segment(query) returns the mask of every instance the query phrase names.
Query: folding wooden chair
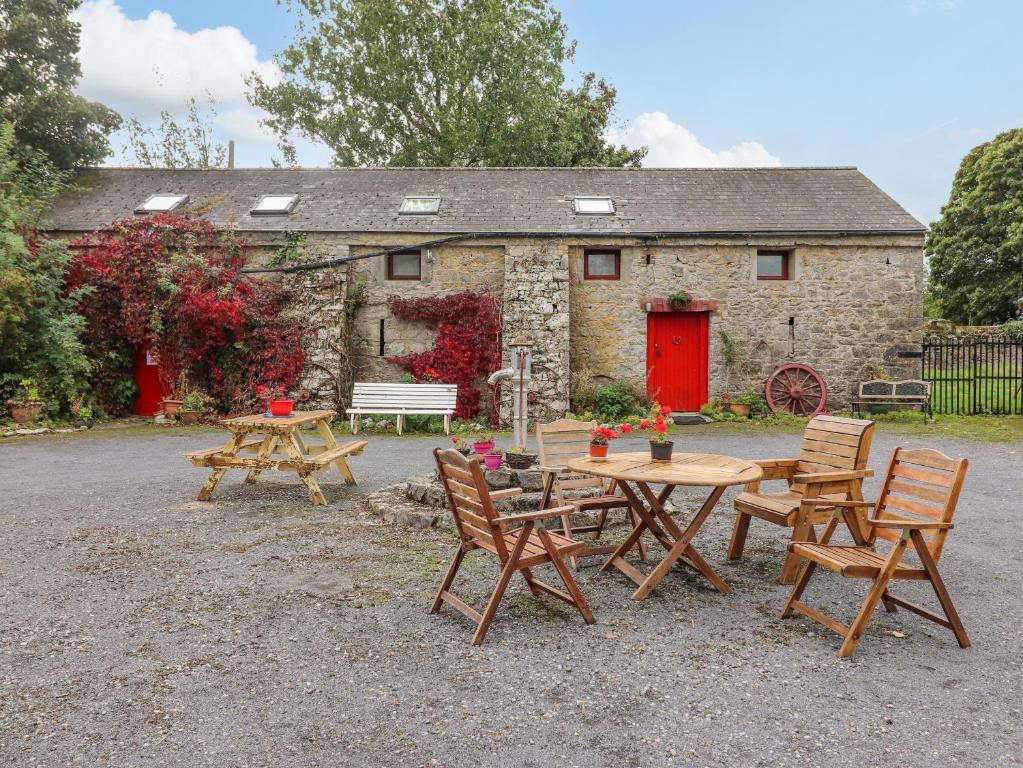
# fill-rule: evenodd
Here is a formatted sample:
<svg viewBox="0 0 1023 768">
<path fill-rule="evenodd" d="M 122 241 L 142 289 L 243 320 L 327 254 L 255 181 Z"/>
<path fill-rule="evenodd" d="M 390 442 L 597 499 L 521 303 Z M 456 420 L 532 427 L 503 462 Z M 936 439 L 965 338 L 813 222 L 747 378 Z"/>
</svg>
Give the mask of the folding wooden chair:
<svg viewBox="0 0 1023 768">
<path fill-rule="evenodd" d="M 571 508 L 562 517 L 562 532 L 569 538 L 578 534 L 594 534 L 593 542 L 599 540 L 605 526 L 609 510 L 621 508 L 627 510 L 633 527 L 639 523 L 625 496 L 616 492 L 616 482 L 589 475 L 569 472 L 564 464 L 568 459 L 588 455 L 591 432 L 597 423 L 565 419 L 561 419 L 548 424 L 537 424 L 536 435 L 539 452 L 540 468 L 544 476 L 544 492 L 541 507 L 546 509 L 552 501 L 559 507 Z M 588 543 L 570 560 L 573 570 L 577 570 L 577 557 L 613 553 L 617 545 L 595 546 Z M 596 522 L 573 526 L 571 514 L 594 511 L 599 512 Z M 588 497 L 568 499 L 565 490 L 595 490 L 596 494 Z M 646 559 L 645 544 L 640 540 L 640 559 Z"/>
<path fill-rule="evenodd" d="M 826 524 L 831 517 L 828 509 L 802 503 L 806 500 L 818 498 L 862 500 L 862 480 L 874 473 L 866 469 L 874 428 L 873 421 L 819 415 L 807 423 L 799 458 L 754 461 L 764 470 L 763 480 L 785 480 L 789 487 L 783 492 L 761 492 L 760 481 L 749 483 L 735 501 L 737 516 L 728 552 L 728 560 L 741 559 L 751 518 L 755 517 L 778 525 L 792 528 L 791 542 L 815 540 L 815 525 Z M 796 577 L 799 559 L 790 553 L 786 558 L 779 582 L 790 585 Z"/>
<path fill-rule="evenodd" d="M 534 596 L 545 593 L 576 607 L 589 625 L 596 621 L 564 562 L 565 558 L 583 549 L 585 545 L 535 525 L 540 521 L 558 518 L 567 512 L 563 507 L 532 512 L 498 516 L 493 501 L 523 492 L 518 487 L 490 493 L 478 460 L 469 460 L 453 449 L 435 449 L 434 453 L 439 473 L 454 519 L 460 542 L 430 610 L 431 614 L 438 612 L 442 603 L 446 602 L 478 625 L 471 644 L 482 643 L 509 582 L 516 572 L 520 572 Z M 503 565 L 499 579 L 483 613 L 479 613 L 449 591 L 465 555 L 478 548 L 497 556 Z M 534 578 L 531 568 L 552 563 L 567 591 L 562 591 Z M 515 529 L 508 526 L 522 524 Z"/>
<path fill-rule="evenodd" d="M 833 501 L 817 500 L 811 503 L 835 508 L 819 543 L 795 542 L 789 545 L 790 552 L 810 562 L 797 581 L 780 617 L 785 619 L 795 611 L 815 620 L 842 636 L 844 640 L 838 652 L 840 658 L 852 655 L 879 601 L 891 612 L 901 607 L 952 630 L 961 648 L 969 647 L 970 641 L 937 569 L 968 466 L 967 459 L 954 460 L 935 450 L 897 448 L 891 457 L 877 502 L 850 500 Z M 853 623 L 848 627 L 799 601 L 818 564 L 847 577 L 872 579 L 872 585 Z M 887 591 L 891 580 L 925 580 L 931 583 L 945 618 Z M 844 519 L 855 543 L 851 546 L 828 543 L 840 520 Z M 922 567 L 901 562 L 907 548 L 914 549 Z M 884 555 L 875 549 L 879 538 L 893 543 L 890 551 Z M 874 508 L 874 517 L 862 520 L 856 509 Z"/>
</svg>

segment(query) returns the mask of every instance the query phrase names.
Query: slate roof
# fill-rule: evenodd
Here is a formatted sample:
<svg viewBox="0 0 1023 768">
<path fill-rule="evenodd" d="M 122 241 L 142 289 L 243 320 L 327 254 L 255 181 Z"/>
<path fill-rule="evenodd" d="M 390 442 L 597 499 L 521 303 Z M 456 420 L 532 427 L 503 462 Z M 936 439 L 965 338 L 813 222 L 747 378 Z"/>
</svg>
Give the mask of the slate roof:
<svg viewBox="0 0 1023 768">
<path fill-rule="evenodd" d="M 119 218 L 132 216 L 135 208 L 154 193 L 186 193 L 190 203 L 213 201 L 206 219 L 245 232 L 303 231 L 316 232 L 525 233 L 601 235 L 626 234 L 698 235 L 812 233 L 923 233 L 926 228 L 855 168 L 657 169 L 557 168 L 392 168 L 171 170 L 101 168 L 85 171 L 79 178 L 80 189 L 59 201 L 49 216 L 50 230 L 79 231 L 101 228 Z M 300 194 L 297 208 L 288 216 L 252 216 L 249 212 L 264 194 Z M 441 202 L 438 215 L 398 215 L 399 205 L 405 195 L 440 196 Z M 611 196 L 617 212 L 613 216 L 575 214 L 573 200 L 575 196 Z"/>
</svg>

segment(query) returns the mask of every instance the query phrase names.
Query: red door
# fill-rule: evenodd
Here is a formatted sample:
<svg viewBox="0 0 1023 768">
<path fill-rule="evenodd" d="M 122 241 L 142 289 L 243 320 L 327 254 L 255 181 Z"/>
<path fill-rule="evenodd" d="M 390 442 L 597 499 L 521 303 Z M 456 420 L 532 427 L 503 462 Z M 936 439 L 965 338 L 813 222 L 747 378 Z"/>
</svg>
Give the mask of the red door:
<svg viewBox="0 0 1023 768">
<path fill-rule="evenodd" d="M 708 343 L 709 317 L 706 312 L 673 313 L 665 312 L 647 314 L 647 383 L 649 396 L 661 404 L 670 406 L 674 411 L 696 411 L 707 402 L 708 384 Z"/>
<path fill-rule="evenodd" d="M 169 395 L 160 379 L 158 363 L 152 354 L 146 349 L 137 349 L 135 353 L 134 368 L 134 377 L 139 391 L 134 408 L 134 414 L 142 416 L 152 416 L 160 411 L 162 400 Z"/>
</svg>

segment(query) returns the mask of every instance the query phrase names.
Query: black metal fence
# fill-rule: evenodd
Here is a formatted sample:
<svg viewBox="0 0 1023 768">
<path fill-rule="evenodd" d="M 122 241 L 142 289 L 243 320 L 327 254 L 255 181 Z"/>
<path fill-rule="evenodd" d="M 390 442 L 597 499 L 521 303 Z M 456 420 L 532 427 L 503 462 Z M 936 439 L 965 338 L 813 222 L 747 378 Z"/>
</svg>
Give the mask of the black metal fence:
<svg viewBox="0 0 1023 768">
<path fill-rule="evenodd" d="M 996 336 L 961 337 L 949 336 L 934 336 L 923 339 L 922 378 L 932 383 L 932 409 L 934 413 L 966 415 L 983 414 L 1023 414 L 1023 343 Z"/>
</svg>

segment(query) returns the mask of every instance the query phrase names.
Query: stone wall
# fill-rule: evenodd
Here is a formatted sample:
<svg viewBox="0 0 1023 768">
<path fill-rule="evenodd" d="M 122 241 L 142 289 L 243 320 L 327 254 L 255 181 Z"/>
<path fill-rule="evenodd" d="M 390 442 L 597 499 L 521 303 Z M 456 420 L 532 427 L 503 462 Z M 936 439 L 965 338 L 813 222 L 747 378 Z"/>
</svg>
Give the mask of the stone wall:
<svg viewBox="0 0 1023 768">
<path fill-rule="evenodd" d="M 844 405 L 856 382 L 880 372 L 896 377 L 918 376 L 919 361 L 897 357 L 900 351 L 917 351 L 921 340 L 923 273 L 922 238 L 888 238 L 675 242 L 662 241 L 653 247 L 623 241 L 620 281 L 588 281 L 583 279 L 583 247 L 570 247 L 572 368 L 600 377 L 626 380 L 645 387 L 647 314 L 642 305 L 643 298 L 664 297 L 683 289 L 696 299 L 716 301 L 716 311 L 710 312 L 709 396 L 753 386 L 762 391 L 765 379 L 778 366 L 791 361 L 809 364 L 823 375 L 829 390 L 829 406 Z M 793 248 L 793 280 L 756 280 L 756 248 Z M 738 343 L 738 362 L 729 371 L 722 361 L 722 330 Z M 795 318 L 795 340 L 789 338 L 789 317 Z"/>
<path fill-rule="evenodd" d="M 570 331 L 569 248 L 562 240 L 536 240 L 510 243 L 506 249 L 504 269 L 503 338 L 504 346 L 503 367 L 511 366 L 511 357 L 507 344 L 518 336 L 524 336 L 533 341 L 531 391 L 535 396 L 529 407 L 529 417 L 534 420 L 549 421 L 563 416 L 569 405 Z M 510 418 L 510 386 L 503 387 L 502 418 Z"/>
</svg>

